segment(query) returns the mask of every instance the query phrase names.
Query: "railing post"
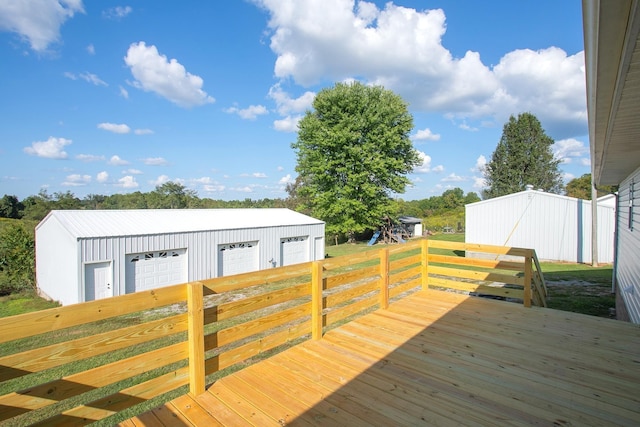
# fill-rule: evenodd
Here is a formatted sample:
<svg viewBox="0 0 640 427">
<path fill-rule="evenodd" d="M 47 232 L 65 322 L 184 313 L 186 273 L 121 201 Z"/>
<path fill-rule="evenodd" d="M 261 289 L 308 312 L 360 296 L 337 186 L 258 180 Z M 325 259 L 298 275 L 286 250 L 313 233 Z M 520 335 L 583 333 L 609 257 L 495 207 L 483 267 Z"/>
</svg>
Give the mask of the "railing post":
<svg viewBox="0 0 640 427">
<path fill-rule="evenodd" d="M 428 290 L 429 285 L 428 284 L 428 262 L 429 242 L 428 238 L 421 241 L 421 280 L 422 290 Z"/>
<path fill-rule="evenodd" d="M 312 339 L 317 340 L 322 339 L 323 329 L 323 320 L 322 316 L 323 308 L 323 264 L 319 261 L 313 261 L 312 266 L 311 294 L 312 300 L 311 314 L 312 320 Z"/>
<path fill-rule="evenodd" d="M 187 284 L 188 322 L 188 338 L 189 360 L 189 392 L 192 396 L 196 396 L 205 392 L 205 368 L 204 345 L 204 315 L 203 292 L 203 284 L 200 282 L 192 282 Z"/>
<path fill-rule="evenodd" d="M 525 258 L 524 277 L 524 289 L 523 302 L 525 307 L 531 307 L 532 293 L 532 255 L 530 250 Z"/>
<path fill-rule="evenodd" d="M 389 254 L 388 247 L 380 250 L 379 254 L 380 260 L 380 285 L 379 304 L 381 309 L 387 309 L 389 304 Z"/>
</svg>

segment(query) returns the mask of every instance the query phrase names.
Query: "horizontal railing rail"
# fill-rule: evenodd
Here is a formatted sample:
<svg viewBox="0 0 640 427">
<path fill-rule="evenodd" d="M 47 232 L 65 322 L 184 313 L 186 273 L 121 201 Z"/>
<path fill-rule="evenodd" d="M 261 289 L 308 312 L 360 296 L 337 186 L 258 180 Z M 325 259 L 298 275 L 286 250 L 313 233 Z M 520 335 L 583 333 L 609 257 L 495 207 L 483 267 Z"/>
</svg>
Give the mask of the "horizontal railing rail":
<svg viewBox="0 0 640 427">
<path fill-rule="evenodd" d="M 420 240 L 358 254 L 226 277 L 216 278 L 0 319 L 0 425 L 83 425 L 112 416 L 132 416 L 157 404 L 184 393 L 199 394 L 217 378 L 303 340 L 320 339 L 326 331 L 370 310 L 388 307 L 390 302 L 418 289 L 435 288 L 521 299 L 525 305 L 544 305 L 545 289 L 539 264 L 533 250 L 424 240 Z M 521 257 L 521 261 L 469 257 L 470 252 Z"/>
</svg>

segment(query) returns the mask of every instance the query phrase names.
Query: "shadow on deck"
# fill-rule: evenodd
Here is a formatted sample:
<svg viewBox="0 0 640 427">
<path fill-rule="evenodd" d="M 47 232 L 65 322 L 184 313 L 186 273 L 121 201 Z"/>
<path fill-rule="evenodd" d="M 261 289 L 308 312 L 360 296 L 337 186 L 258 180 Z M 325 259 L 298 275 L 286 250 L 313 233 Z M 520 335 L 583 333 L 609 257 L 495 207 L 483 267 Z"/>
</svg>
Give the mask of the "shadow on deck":
<svg viewBox="0 0 640 427">
<path fill-rule="evenodd" d="M 320 340 L 308 341 L 217 381 L 204 393 L 194 398 L 185 395 L 149 412 L 123 422 L 121 426 L 286 425 L 498 425 L 640 425 L 640 329 L 635 325 L 600 318 L 536 307 L 526 308 L 515 304 L 432 290 L 417 292 L 392 304 L 385 310 L 378 310 L 330 331 Z"/>
</svg>

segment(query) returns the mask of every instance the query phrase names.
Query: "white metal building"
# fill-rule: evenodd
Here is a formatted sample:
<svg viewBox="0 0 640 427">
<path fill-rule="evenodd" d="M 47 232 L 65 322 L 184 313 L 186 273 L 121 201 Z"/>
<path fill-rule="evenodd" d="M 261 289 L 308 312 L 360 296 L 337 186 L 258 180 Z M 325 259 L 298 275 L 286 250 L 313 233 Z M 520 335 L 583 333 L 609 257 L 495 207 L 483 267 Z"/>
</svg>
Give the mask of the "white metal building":
<svg viewBox="0 0 640 427">
<path fill-rule="evenodd" d="M 617 0 L 613 2 L 605 2 L 598 0 L 583 0 L 583 15 L 587 98 L 592 174 L 595 185 L 619 185 L 618 212 L 616 222 L 617 240 L 614 267 L 614 285 L 616 293 L 617 318 L 640 323 L 640 0 Z"/>
<path fill-rule="evenodd" d="M 193 281 L 316 260 L 324 258 L 324 222 L 287 209 L 168 209 L 164 210 L 72 210 L 52 211 L 36 226 L 36 274 L 38 288 L 43 295 L 66 305 Z"/>
<path fill-rule="evenodd" d="M 540 191 L 529 190 L 469 204 L 465 208 L 466 233 L 465 238 L 467 242 L 474 243 L 530 248 L 535 249 L 539 259 L 583 263 L 590 263 L 592 255 L 591 248 L 592 223 L 591 201 L 553 194 Z M 598 204 L 598 263 L 613 263 L 614 247 L 615 208 L 603 204 Z"/>
</svg>

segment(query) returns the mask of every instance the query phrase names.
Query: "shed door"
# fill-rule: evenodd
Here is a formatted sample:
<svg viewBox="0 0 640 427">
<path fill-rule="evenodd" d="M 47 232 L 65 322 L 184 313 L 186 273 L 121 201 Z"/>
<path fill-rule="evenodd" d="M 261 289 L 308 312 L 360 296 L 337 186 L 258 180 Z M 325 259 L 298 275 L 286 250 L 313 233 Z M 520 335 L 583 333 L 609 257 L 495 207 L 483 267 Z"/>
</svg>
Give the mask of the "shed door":
<svg viewBox="0 0 640 427">
<path fill-rule="evenodd" d="M 314 241 L 314 261 L 319 260 L 321 260 L 325 258 L 324 247 L 324 237 L 316 237 Z"/>
<path fill-rule="evenodd" d="M 300 236 L 298 237 L 283 238 L 280 242 L 280 265 L 285 266 L 309 261 L 308 251 L 309 252 L 308 236 Z"/>
<path fill-rule="evenodd" d="M 218 245 L 218 276 L 225 276 L 255 271 L 259 270 L 258 257 L 258 241 L 246 242 Z"/>
<path fill-rule="evenodd" d="M 113 296 L 113 285 L 111 269 L 111 262 L 102 262 L 100 263 L 95 263 L 85 264 L 85 297 L 84 301 L 91 301 L 111 297 Z"/>
<path fill-rule="evenodd" d="M 159 288 L 176 284 L 184 283 L 188 281 L 187 267 L 187 258 L 186 249 L 174 249 L 176 250 L 158 251 L 153 251 L 135 254 L 130 254 L 126 255 L 126 293 L 130 293 Z"/>
</svg>

